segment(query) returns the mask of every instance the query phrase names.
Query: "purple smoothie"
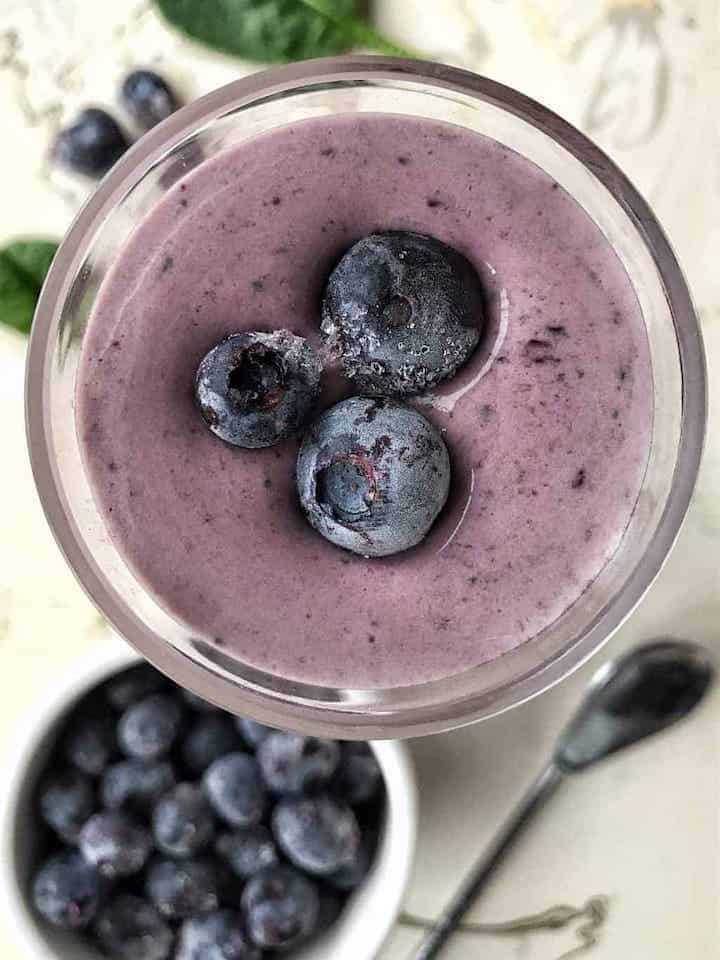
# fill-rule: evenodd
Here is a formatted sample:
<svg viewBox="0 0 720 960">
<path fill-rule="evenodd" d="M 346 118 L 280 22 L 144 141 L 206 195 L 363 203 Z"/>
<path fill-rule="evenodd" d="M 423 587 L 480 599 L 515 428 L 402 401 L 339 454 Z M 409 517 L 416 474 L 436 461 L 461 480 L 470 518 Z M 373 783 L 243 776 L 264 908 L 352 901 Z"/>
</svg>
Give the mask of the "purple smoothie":
<svg viewBox="0 0 720 960">
<path fill-rule="evenodd" d="M 652 383 L 644 321 L 629 278 L 602 233 L 571 197 L 533 164 L 489 139 L 454 126 L 388 114 L 323 118 L 284 127 L 208 160 L 163 198 L 134 232 L 104 283 L 84 341 L 77 391 L 77 427 L 87 471 L 110 536 L 136 574 L 162 605 L 189 629 L 256 667 L 299 680 L 350 687 L 402 685 L 443 677 L 490 660 L 535 637 L 580 596 L 615 552 L 635 506 L 647 460 L 652 432 Z M 200 358 L 225 335 L 242 330 L 287 328 L 319 345 L 319 304 L 324 281 L 343 251 L 367 233 L 392 227 L 432 234 L 465 254 L 485 278 L 487 324 L 485 337 L 473 360 L 455 379 L 415 403 L 444 433 L 454 467 L 450 500 L 424 544 L 395 558 L 367 560 L 328 544 L 307 525 L 297 506 L 294 479 L 295 439 L 263 451 L 227 447 L 207 430 L 192 400 L 193 377 Z M 352 390 L 330 375 L 319 409 Z"/>
</svg>

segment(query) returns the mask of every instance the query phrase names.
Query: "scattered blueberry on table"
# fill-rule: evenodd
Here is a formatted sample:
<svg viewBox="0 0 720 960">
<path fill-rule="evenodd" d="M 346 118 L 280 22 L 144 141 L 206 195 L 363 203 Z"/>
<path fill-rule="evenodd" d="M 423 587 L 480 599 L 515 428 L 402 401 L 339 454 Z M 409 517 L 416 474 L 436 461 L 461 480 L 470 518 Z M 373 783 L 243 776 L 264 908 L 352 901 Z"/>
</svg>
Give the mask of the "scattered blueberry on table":
<svg viewBox="0 0 720 960">
<path fill-rule="evenodd" d="M 52 148 L 52 157 L 56 163 L 70 171 L 92 178 L 103 177 L 129 147 L 129 142 L 125 134 L 115 119 L 105 110 L 93 106 L 81 111 L 73 122 L 58 133 Z"/>
<path fill-rule="evenodd" d="M 179 98 L 166 80 L 154 71 L 147 69 L 138 69 L 131 72 L 124 80 L 120 89 L 120 102 L 127 112 L 142 129 L 148 130 L 171 115 L 180 105 Z"/>
<path fill-rule="evenodd" d="M 285 732 L 230 715 L 182 690 L 144 663 L 119 673 L 82 698 L 68 716 L 46 768 L 38 777 L 36 801 L 43 842 L 32 880 L 32 899 L 36 911 L 46 922 L 89 939 L 102 954 L 118 960 L 262 960 L 281 952 L 284 956 L 334 924 L 352 892 L 363 882 L 373 862 L 384 806 L 384 786 L 377 760 L 367 744 L 342 743 Z"/>
</svg>

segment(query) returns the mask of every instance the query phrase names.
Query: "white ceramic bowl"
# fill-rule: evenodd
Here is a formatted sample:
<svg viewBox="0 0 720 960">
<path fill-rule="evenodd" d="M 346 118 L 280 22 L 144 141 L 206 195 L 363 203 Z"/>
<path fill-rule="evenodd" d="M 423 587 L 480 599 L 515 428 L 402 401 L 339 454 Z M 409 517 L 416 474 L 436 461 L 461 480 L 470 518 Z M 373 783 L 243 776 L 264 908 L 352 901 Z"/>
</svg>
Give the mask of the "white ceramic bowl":
<svg viewBox="0 0 720 960">
<path fill-rule="evenodd" d="M 18 721 L 16 752 L 5 768 L 1 818 L 0 893 L 7 917 L 12 921 L 22 950 L 29 960 L 98 960 L 100 954 L 76 935 L 56 930 L 40 920 L 31 907 L 29 893 L 32 867 L 35 862 L 39 837 L 33 802 L 37 779 L 53 748 L 62 721 L 79 697 L 113 674 L 139 660 L 120 640 L 78 663 Z M 387 791 L 386 815 L 375 863 L 366 881 L 352 897 L 336 925 L 310 945 L 289 955 L 297 960 L 369 960 L 377 955 L 397 916 L 407 884 L 415 846 L 417 820 L 415 776 L 407 749 L 399 742 L 385 741 L 372 744 L 384 775 Z"/>
</svg>

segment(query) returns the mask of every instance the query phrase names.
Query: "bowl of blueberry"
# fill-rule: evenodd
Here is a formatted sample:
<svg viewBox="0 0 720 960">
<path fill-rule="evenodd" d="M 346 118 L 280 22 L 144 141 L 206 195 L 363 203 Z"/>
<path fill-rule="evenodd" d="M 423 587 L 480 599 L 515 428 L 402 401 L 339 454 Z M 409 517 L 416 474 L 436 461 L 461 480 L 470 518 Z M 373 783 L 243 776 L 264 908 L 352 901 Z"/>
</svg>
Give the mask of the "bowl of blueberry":
<svg viewBox="0 0 720 960">
<path fill-rule="evenodd" d="M 392 926 L 407 883 L 414 847 L 416 823 L 415 783 L 407 751 L 399 743 L 342 742 L 305 737 L 232 716 L 179 687 L 125 649 L 112 648 L 87 661 L 32 714 L 7 775 L 3 832 L 5 899 L 29 956 L 76 960 L 263 960 L 274 956 L 358 960 L 375 956 Z"/>
</svg>

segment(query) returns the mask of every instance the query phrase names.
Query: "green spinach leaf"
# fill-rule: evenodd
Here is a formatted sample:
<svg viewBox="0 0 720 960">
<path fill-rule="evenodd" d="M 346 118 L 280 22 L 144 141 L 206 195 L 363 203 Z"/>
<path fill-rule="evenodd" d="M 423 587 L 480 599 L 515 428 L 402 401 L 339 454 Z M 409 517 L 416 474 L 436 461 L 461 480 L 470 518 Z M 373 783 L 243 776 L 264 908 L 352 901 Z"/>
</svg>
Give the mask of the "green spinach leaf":
<svg viewBox="0 0 720 960">
<path fill-rule="evenodd" d="M 356 45 L 367 46 L 381 52 L 398 54 L 403 51 L 384 38 L 359 17 L 357 0 L 332 0 L 326 3 L 317 3 L 312 0 L 155 0 L 156 6 L 169 22 L 190 37 L 218 50 L 249 60 L 261 62 L 285 62 L 334 55 L 345 51 Z"/>
<path fill-rule="evenodd" d="M 9 243 L 0 249 L 0 323 L 25 333 L 30 331 L 35 308 L 42 285 L 58 246 L 56 243 L 42 240 L 26 240 Z"/>
</svg>

